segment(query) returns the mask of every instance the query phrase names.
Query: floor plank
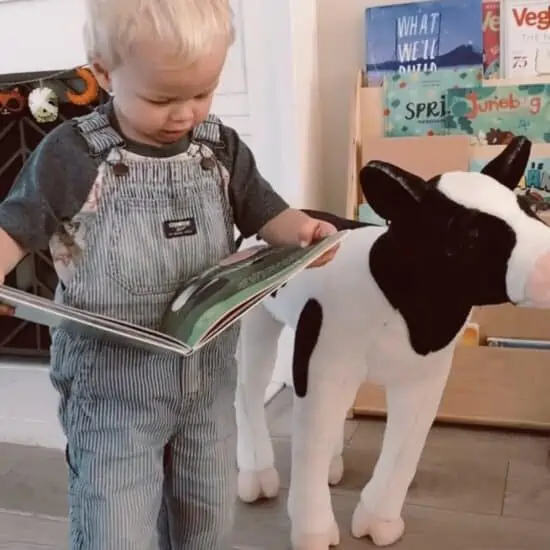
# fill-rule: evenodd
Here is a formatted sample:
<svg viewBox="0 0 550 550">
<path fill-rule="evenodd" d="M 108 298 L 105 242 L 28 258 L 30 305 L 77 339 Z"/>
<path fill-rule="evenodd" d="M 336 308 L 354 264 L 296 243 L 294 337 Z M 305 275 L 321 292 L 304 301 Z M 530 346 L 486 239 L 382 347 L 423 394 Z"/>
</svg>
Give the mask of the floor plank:
<svg viewBox="0 0 550 550">
<path fill-rule="evenodd" d="M 531 519 L 548 522 L 550 518 L 550 470 L 546 461 L 511 461 L 509 471 L 505 499 L 503 509 L 503 515 L 513 517 Z"/>
<path fill-rule="evenodd" d="M 433 508 L 411 505 L 407 505 L 405 509 L 406 532 L 404 538 L 395 546 L 396 550 L 501 550 L 541 550 L 550 546 L 550 525 L 535 521 L 461 512 L 438 510 Z M 236 528 L 236 544 L 246 544 L 262 550 L 288 550 L 289 527 L 285 509 L 286 493 L 282 493 L 277 501 L 265 502 L 257 506 L 249 507 L 240 504 Z M 333 494 L 333 505 L 341 533 L 340 549 L 345 550 L 364 550 L 375 547 L 367 540 L 357 540 L 352 537 L 349 531 L 350 520 L 357 501 L 357 495 Z"/>
<path fill-rule="evenodd" d="M 41 517 L 34 515 L 28 515 L 0 510 L 0 550 L 64 550 L 67 546 L 67 524 L 64 520 Z"/>
</svg>

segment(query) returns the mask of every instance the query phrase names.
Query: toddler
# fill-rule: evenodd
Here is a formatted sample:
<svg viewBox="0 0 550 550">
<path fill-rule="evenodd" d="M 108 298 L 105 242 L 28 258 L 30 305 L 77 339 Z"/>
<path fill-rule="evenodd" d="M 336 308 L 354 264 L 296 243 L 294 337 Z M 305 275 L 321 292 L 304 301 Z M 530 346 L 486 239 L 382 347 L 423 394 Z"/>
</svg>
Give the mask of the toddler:
<svg viewBox="0 0 550 550">
<path fill-rule="evenodd" d="M 86 0 L 85 41 L 90 64 L 100 84 L 113 98 L 92 113 L 60 125 L 43 140 L 19 174 L 10 194 L 0 206 L 0 283 L 28 251 L 50 248 L 59 281 L 55 299 L 65 304 L 155 329 L 180 284 L 234 252 L 234 223 L 244 236 L 256 234 L 272 245 L 309 243 L 335 231 L 334 226 L 314 220 L 289 206 L 259 174 L 252 153 L 234 131 L 208 112 L 234 33 L 229 0 Z M 66 456 L 69 472 L 70 546 L 71 550 L 230 550 L 236 485 L 236 433 L 234 403 L 238 323 L 189 358 L 151 352 L 57 329 L 52 331 L 51 380 L 60 396 L 59 418 L 67 440 Z M 333 257 L 334 249 L 316 263 L 321 266 Z"/>
</svg>

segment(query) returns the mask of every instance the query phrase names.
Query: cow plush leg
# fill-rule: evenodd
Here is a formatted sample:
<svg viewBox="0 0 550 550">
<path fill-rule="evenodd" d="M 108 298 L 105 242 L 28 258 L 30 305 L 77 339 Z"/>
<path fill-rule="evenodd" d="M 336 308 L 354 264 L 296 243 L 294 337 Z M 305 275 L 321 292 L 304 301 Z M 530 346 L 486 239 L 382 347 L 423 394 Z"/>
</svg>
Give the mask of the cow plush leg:
<svg viewBox="0 0 550 550">
<path fill-rule="evenodd" d="M 355 537 L 359 538 L 369 535 L 376 546 L 389 546 L 403 536 L 404 526 L 401 514 L 408 489 L 414 477 L 421 454 L 430 429 L 434 420 L 446 382 L 450 361 L 448 365 L 443 366 L 430 378 L 410 380 L 386 387 L 388 419 L 380 456 L 371 479 L 362 491 L 360 501 L 354 513 L 352 523 L 352 532 Z M 435 370 L 439 365 L 434 365 Z"/>
<path fill-rule="evenodd" d="M 335 377 L 328 376 L 325 380 L 311 380 L 306 396 L 296 399 L 294 407 L 294 426 L 292 444 L 292 470 L 288 506 L 292 530 L 292 545 L 294 550 L 324 550 L 339 544 L 339 530 L 332 511 L 330 492 L 327 478 L 333 457 L 334 441 L 341 434 L 347 411 L 352 403 L 356 393 L 359 382 L 355 383 L 351 380 L 338 380 L 339 366 L 336 358 L 332 360 L 327 356 L 318 359 L 311 366 L 315 371 L 315 378 L 334 370 Z"/>
<path fill-rule="evenodd" d="M 362 376 L 361 367 L 353 364 L 339 353 L 341 348 L 331 337 L 330 318 L 325 319 L 321 304 L 315 300 L 309 300 L 303 309 L 296 328 L 293 364 L 293 377 L 296 396 L 293 412 L 294 416 L 293 428 L 291 480 L 288 503 L 288 510 L 291 523 L 291 537 L 293 550 L 325 550 L 339 543 L 339 533 L 331 505 L 330 489 L 327 481 L 336 439 L 342 436 L 342 430 L 347 412 L 351 406 Z"/>
<path fill-rule="evenodd" d="M 343 421 L 339 428 L 337 436 L 335 440 L 333 454 L 329 469 L 329 484 L 332 486 L 338 485 L 343 478 L 344 468 L 343 458 L 344 440 L 344 430 L 345 424 Z"/>
<path fill-rule="evenodd" d="M 241 500 L 250 503 L 262 498 L 273 498 L 277 496 L 280 486 L 278 473 L 275 467 L 273 449 L 265 414 L 264 402 L 266 389 L 271 379 L 276 361 L 279 337 L 284 326 L 274 319 L 261 304 L 243 317 L 237 354 L 238 362 L 238 380 L 235 403 L 238 432 L 237 453 L 238 473 L 238 493 Z"/>
</svg>

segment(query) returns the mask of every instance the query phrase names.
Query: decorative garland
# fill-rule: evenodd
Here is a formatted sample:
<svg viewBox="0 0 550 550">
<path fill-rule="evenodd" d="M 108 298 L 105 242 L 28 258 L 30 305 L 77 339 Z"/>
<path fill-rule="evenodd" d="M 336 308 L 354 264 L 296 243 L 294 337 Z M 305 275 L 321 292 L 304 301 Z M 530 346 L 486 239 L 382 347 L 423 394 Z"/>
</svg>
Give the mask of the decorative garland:
<svg viewBox="0 0 550 550">
<path fill-rule="evenodd" d="M 76 69 L 76 74 L 85 84 L 85 90 L 79 93 L 68 90 L 65 95 L 68 100 L 72 103 L 79 106 L 88 105 L 96 101 L 99 95 L 99 85 L 96 79 L 90 69 L 85 67 Z"/>
<path fill-rule="evenodd" d="M 0 83 L 0 116 L 11 116 L 20 114 L 27 107 L 37 122 L 42 123 L 54 122 L 57 118 L 59 113 L 59 102 L 67 102 L 80 106 L 88 105 L 98 100 L 100 88 L 98 83 L 91 70 L 84 65 L 73 69 L 55 73 L 35 80 L 29 80 L 4 84 Z M 78 91 L 69 85 L 69 81 L 74 81 L 77 85 Z M 25 89 L 30 89 L 25 96 Z"/>
</svg>

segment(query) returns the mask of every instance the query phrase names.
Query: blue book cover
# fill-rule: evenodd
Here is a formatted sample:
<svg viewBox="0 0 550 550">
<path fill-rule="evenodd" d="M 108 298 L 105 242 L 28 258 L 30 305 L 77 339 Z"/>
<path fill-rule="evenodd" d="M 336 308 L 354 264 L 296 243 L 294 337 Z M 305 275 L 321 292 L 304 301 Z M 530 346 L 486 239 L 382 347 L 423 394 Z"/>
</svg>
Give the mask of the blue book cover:
<svg viewBox="0 0 550 550">
<path fill-rule="evenodd" d="M 441 0 L 366 8 L 365 12 L 366 26 L 366 61 L 365 65 L 366 81 L 369 86 L 381 86 L 386 73 L 422 71 L 431 73 L 439 68 L 483 67 L 483 45 L 482 4 L 481 0 Z"/>
</svg>

